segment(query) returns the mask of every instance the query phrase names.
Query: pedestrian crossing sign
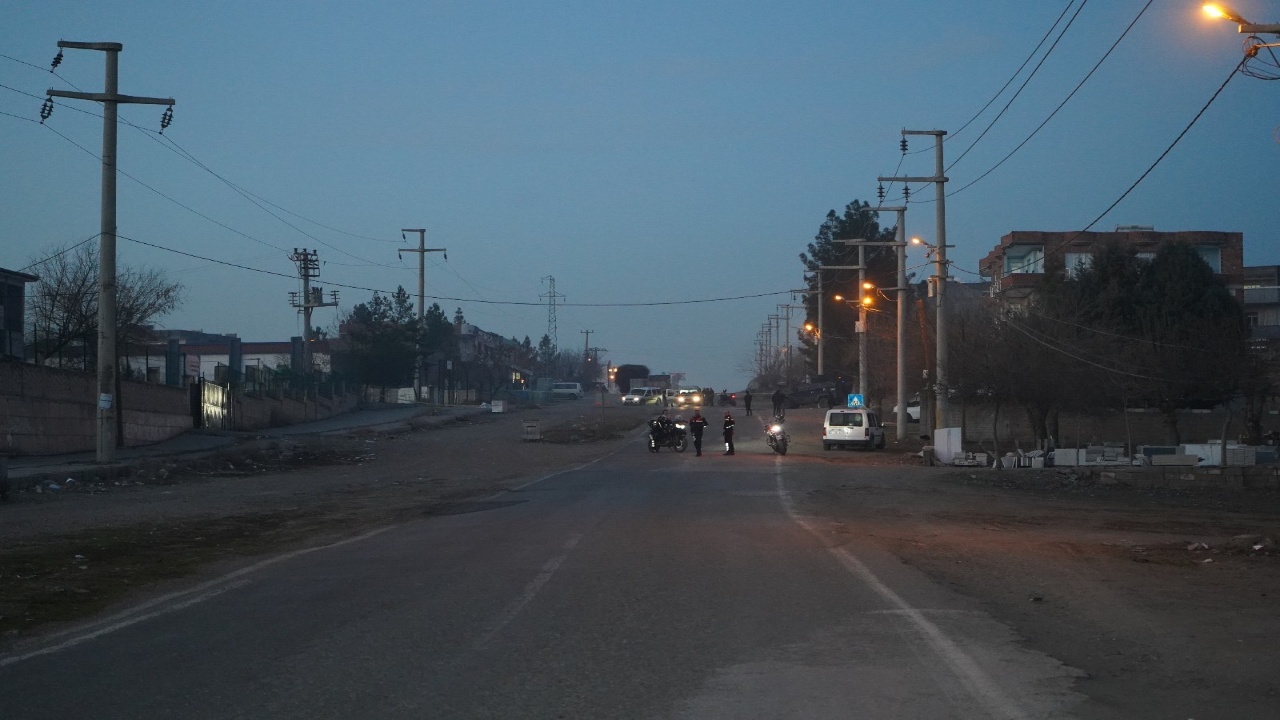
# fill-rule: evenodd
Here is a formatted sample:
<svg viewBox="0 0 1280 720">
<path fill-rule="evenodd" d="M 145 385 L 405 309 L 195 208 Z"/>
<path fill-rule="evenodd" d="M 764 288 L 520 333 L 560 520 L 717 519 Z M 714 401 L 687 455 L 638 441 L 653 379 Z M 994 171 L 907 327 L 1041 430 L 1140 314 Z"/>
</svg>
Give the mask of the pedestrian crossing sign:
<svg viewBox="0 0 1280 720">
<path fill-rule="evenodd" d="M 862 394 L 849 394 L 847 400 L 847 407 L 854 409 L 861 409 L 865 407 L 864 402 L 864 398 Z"/>
</svg>

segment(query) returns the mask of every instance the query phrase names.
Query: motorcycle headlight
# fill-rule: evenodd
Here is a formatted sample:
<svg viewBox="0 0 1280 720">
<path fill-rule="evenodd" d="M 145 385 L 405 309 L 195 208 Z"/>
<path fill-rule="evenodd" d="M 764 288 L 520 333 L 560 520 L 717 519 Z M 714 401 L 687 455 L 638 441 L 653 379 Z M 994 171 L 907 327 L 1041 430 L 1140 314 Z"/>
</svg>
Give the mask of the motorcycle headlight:
<svg viewBox="0 0 1280 720">
<path fill-rule="evenodd" d="M 684 423 L 677 423 L 676 422 L 675 427 L 682 430 L 686 428 L 686 424 Z"/>
<path fill-rule="evenodd" d="M 782 426 L 777 424 L 770 426 L 770 432 L 777 433 L 782 431 Z"/>
</svg>

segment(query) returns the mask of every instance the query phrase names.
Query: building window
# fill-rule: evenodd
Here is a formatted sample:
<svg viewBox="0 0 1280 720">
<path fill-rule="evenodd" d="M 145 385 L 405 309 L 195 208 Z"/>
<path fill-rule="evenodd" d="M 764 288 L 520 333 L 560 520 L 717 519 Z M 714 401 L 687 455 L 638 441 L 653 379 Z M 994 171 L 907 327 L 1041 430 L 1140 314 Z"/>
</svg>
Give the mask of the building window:
<svg viewBox="0 0 1280 720">
<path fill-rule="evenodd" d="M 1004 270 L 1006 274 L 1043 274 L 1043 248 L 1039 246 L 1015 246 L 1008 249 L 1004 255 L 1005 265 Z"/>
<path fill-rule="evenodd" d="M 1259 314 L 1256 312 L 1245 312 L 1246 327 L 1250 328 L 1254 328 L 1258 327 L 1259 321 Z"/>
<path fill-rule="evenodd" d="M 1201 258 L 1207 263 L 1215 274 L 1221 274 L 1221 249 L 1216 246 L 1197 246 L 1196 249 Z"/>
<path fill-rule="evenodd" d="M 1092 261 L 1092 253 L 1064 253 L 1064 260 L 1065 270 L 1067 277 L 1075 278 L 1080 271 L 1091 267 Z"/>
</svg>

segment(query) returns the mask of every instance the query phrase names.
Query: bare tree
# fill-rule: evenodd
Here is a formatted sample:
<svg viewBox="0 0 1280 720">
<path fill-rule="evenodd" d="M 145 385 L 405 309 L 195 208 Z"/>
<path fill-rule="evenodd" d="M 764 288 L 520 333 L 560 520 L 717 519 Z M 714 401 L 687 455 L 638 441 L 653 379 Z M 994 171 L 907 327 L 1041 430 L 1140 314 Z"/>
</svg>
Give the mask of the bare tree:
<svg viewBox="0 0 1280 720">
<path fill-rule="evenodd" d="M 96 350 L 96 337 L 98 326 L 98 249 L 88 244 L 64 249 L 32 266 L 40 278 L 29 301 L 30 315 L 29 325 L 39 363 L 60 367 L 88 367 Z M 179 283 L 170 282 L 160 270 L 124 266 L 117 274 L 117 346 L 123 351 L 130 344 L 145 340 L 148 326 L 156 319 L 176 310 L 181 305 L 184 289 Z"/>
</svg>

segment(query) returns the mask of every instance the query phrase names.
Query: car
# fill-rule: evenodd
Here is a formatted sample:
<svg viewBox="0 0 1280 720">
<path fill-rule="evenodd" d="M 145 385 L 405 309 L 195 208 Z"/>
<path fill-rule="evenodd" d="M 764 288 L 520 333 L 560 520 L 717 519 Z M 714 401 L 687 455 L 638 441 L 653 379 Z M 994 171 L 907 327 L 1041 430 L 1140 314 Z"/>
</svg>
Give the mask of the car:
<svg viewBox="0 0 1280 720">
<path fill-rule="evenodd" d="M 662 402 L 663 394 L 662 389 L 654 387 L 638 387 L 632 389 L 622 397 L 622 405 L 641 405 L 658 404 Z"/>
<path fill-rule="evenodd" d="M 580 399 L 586 396 L 580 383 L 574 382 L 557 382 L 552 385 L 552 395 L 554 398 L 567 399 Z"/>
<path fill-rule="evenodd" d="M 860 408 L 835 408 L 827 411 L 824 420 L 822 442 L 824 450 L 846 447 L 858 447 L 879 449 L 885 447 L 885 432 L 875 412 Z"/>
<path fill-rule="evenodd" d="M 790 390 L 784 388 L 783 392 L 787 398 L 787 404 L 789 408 L 799 408 L 803 406 L 813 406 L 822 408 L 838 406 L 842 404 L 836 395 L 836 387 L 834 383 L 806 383 Z"/>
<path fill-rule="evenodd" d="M 921 414 L 921 405 L 919 399 L 913 399 L 908 401 L 906 408 L 908 422 L 920 422 Z M 893 409 L 893 414 L 896 418 L 898 411 L 898 407 L 896 404 Z"/>
<path fill-rule="evenodd" d="M 695 389 L 689 389 L 688 388 L 677 391 L 674 402 L 677 407 L 700 407 L 703 403 L 702 391 Z"/>
</svg>

